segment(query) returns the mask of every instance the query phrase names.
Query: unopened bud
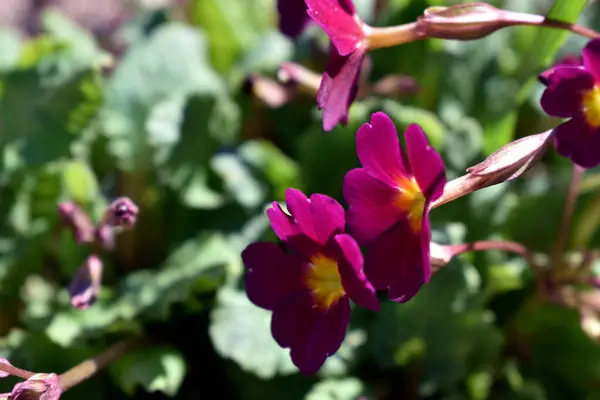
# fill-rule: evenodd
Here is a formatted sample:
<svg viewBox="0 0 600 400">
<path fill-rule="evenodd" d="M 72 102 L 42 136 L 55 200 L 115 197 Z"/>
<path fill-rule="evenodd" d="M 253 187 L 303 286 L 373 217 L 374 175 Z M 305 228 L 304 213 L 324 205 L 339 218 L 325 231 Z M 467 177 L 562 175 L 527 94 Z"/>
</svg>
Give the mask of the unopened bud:
<svg viewBox="0 0 600 400">
<path fill-rule="evenodd" d="M 95 235 L 96 243 L 105 249 L 110 250 L 114 248 L 115 240 L 115 234 L 114 230 L 112 226 L 107 224 L 102 224 L 95 229 Z"/>
<path fill-rule="evenodd" d="M 71 298 L 72 307 L 79 309 L 86 309 L 95 302 L 101 284 L 103 268 L 103 263 L 96 255 L 90 255 L 74 276 L 69 286 L 68 291 Z"/>
<path fill-rule="evenodd" d="M 374 94 L 389 97 L 414 95 L 419 90 L 419 86 L 415 78 L 406 75 L 392 74 L 382 78 L 369 87 L 369 91 Z"/>
<path fill-rule="evenodd" d="M 441 197 L 432 204 L 431 209 L 480 189 L 515 179 L 526 171 L 542 156 L 554 137 L 554 131 L 550 130 L 539 134 L 531 135 L 512 142 L 499 149 L 482 162 L 467 169 L 468 174 L 459 177 L 447 183 Z"/>
<path fill-rule="evenodd" d="M 105 213 L 103 220 L 106 224 L 113 226 L 122 226 L 130 228 L 135 224 L 139 209 L 129 198 L 123 197 L 114 201 L 110 206 Z"/>
<path fill-rule="evenodd" d="M 319 88 L 321 80 L 321 75 L 301 65 L 294 63 L 282 63 L 277 75 L 279 81 L 287 85 L 292 85 L 300 91 L 309 95 L 315 96 Z"/>
<path fill-rule="evenodd" d="M 582 329 L 592 340 L 597 341 L 600 339 L 600 321 L 597 314 L 594 310 L 587 308 L 582 308 L 580 311 L 580 324 Z"/>
<path fill-rule="evenodd" d="M 94 226 L 87 213 L 74 203 L 69 202 L 58 203 L 57 209 L 63 223 L 69 227 L 77 243 L 82 244 L 92 243 L 94 239 Z"/>
<path fill-rule="evenodd" d="M 6 358 L 2 357 L 0 357 L 0 363 L 3 364 L 10 366 L 12 365 Z M 0 370 L 0 378 L 5 378 L 11 375 L 10 374 L 10 373 Z"/>
<path fill-rule="evenodd" d="M 470 3 L 447 7 L 438 6 L 427 8 L 424 13 L 417 21 L 417 33 L 428 38 L 436 38 L 456 40 L 473 40 L 482 38 L 501 28 L 514 25 L 529 25 L 538 24 L 543 21 L 543 17 L 531 14 L 519 13 L 502 10 L 485 3 Z"/>
<path fill-rule="evenodd" d="M 11 396 L 11 400 L 58 400 L 61 394 L 60 379 L 57 375 L 52 373 L 48 374 L 42 374 L 35 374 L 25 381 L 14 386 Z"/>
<path fill-rule="evenodd" d="M 253 96 L 263 104 L 271 108 L 278 108 L 289 102 L 295 96 L 295 89 L 291 87 L 287 87 L 276 81 L 260 75 L 261 74 L 251 74 L 244 80 L 244 91 Z"/>
</svg>

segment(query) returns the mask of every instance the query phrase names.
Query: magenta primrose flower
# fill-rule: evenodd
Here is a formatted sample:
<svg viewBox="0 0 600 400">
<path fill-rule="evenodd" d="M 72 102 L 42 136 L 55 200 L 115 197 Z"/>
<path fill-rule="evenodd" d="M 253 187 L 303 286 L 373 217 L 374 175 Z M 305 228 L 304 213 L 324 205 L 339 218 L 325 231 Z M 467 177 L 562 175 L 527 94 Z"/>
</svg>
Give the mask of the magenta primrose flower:
<svg viewBox="0 0 600 400">
<path fill-rule="evenodd" d="M 571 118 L 555 128 L 555 146 L 559 154 L 571 159 L 575 164 L 585 168 L 591 168 L 600 165 L 600 39 L 592 39 L 582 50 L 582 65 L 559 65 L 542 74 L 541 82 L 547 85 L 541 99 L 541 106 L 547 114 L 561 118 Z"/>
<path fill-rule="evenodd" d="M 277 8 L 279 15 L 279 28 L 281 33 L 293 39 L 298 37 L 300 35 L 311 20 L 310 16 L 306 13 L 307 8 L 304 0 L 277 0 Z"/>
<path fill-rule="evenodd" d="M 344 210 L 340 204 L 330 197 L 320 194 L 314 194 L 307 198 L 300 190 L 288 189 L 286 193 L 286 203 L 290 214 L 285 213 L 276 202 L 267 212 L 272 228 L 284 245 L 284 249 L 275 243 L 263 242 L 250 244 L 242 253 L 242 258 L 247 270 L 245 281 L 248 298 L 259 307 L 273 311 L 271 323 L 272 335 L 281 347 L 290 349 L 291 359 L 303 374 L 312 374 L 319 370 L 327 358 L 338 350 L 345 336 L 351 313 L 350 300 L 358 305 L 376 311 L 380 309 L 373 286 L 367 280 L 363 271 L 363 257 L 359 247 L 352 237 L 344 233 L 345 223 Z"/>
<path fill-rule="evenodd" d="M 365 30 L 366 26 L 360 19 L 351 0 L 305 0 L 308 9 L 308 13 L 323 29 L 328 35 L 333 43 L 330 49 L 329 58 L 325 73 L 323 75 L 317 97 L 318 107 L 323 110 L 323 129 L 328 132 L 339 123 L 346 124 L 348 120 L 348 109 L 356 97 L 361 66 L 367 51 L 367 43 Z"/>
<path fill-rule="evenodd" d="M 360 245 L 370 246 L 365 258 L 365 272 L 369 280 L 377 290 L 388 289 L 388 298 L 398 302 L 405 302 L 411 299 L 425 283 L 429 281 L 431 275 L 430 248 L 431 233 L 428 212 L 429 204 L 441 196 L 446 182 L 444 163 L 439 154 L 430 146 L 422 129 L 416 124 L 409 125 L 405 133 L 408 160 L 401 148 L 396 130 L 390 118 L 382 112 L 373 113 L 370 121 L 359 128 L 356 138 L 357 155 L 363 167 L 347 172 L 344 181 L 343 194 L 349 206 L 347 216 L 350 232 Z"/>
</svg>

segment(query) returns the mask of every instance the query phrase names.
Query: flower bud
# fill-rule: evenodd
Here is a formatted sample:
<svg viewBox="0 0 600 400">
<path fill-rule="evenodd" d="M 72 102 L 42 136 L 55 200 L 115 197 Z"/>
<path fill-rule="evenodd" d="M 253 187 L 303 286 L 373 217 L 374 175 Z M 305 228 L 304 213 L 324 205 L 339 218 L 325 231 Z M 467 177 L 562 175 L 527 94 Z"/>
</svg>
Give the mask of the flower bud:
<svg viewBox="0 0 600 400">
<path fill-rule="evenodd" d="M 71 298 L 72 307 L 79 309 L 86 309 L 95 302 L 100 286 L 102 278 L 103 264 L 101 260 L 96 255 L 90 255 L 73 278 L 69 286 L 68 291 Z"/>
<path fill-rule="evenodd" d="M 69 202 L 58 203 L 57 209 L 63 223 L 70 228 L 75 239 L 80 244 L 85 244 L 93 242 L 94 238 L 94 226 L 87 213 L 74 203 Z"/>
<path fill-rule="evenodd" d="M 440 198 L 431 204 L 431 209 L 477 190 L 504 182 L 512 180 L 523 174 L 528 169 L 541 157 L 553 139 L 554 131 L 550 130 L 542 133 L 525 137 L 512 142 L 499 149 L 482 162 L 467 169 L 468 174 L 459 177 L 447 183 Z"/>
<path fill-rule="evenodd" d="M 292 85 L 300 91 L 310 95 L 315 96 L 319 88 L 321 80 L 321 75 L 301 65 L 294 63 L 282 63 L 277 75 L 279 81 L 285 84 Z"/>
<path fill-rule="evenodd" d="M 447 245 L 441 245 L 431 241 L 430 246 L 430 260 L 432 267 L 436 270 L 445 266 L 450 263 L 453 257 L 452 247 Z"/>
<path fill-rule="evenodd" d="M 246 93 L 253 96 L 255 98 L 261 103 L 271 108 L 278 108 L 288 103 L 295 96 L 295 91 L 293 88 L 283 85 L 276 81 L 255 73 L 246 77 L 243 88 Z"/>
<path fill-rule="evenodd" d="M 532 24 L 540 23 L 544 17 L 529 14 L 517 13 L 499 9 L 484 3 L 469 3 L 446 7 L 437 6 L 427 8 L 424 13 L 417 21 L 417 33 L 426 37 L 456 40 L 473 40 L 482 38 L 501 28 L 513 25 Z"/>
<path fill-rule="evenodd" d="M 0 357 L 0 363 L 3 364 L 10 366 L 12 365 L 6 358 L 2 357 Z M 11 375 L 10 374 L 10 373 L 0 370 L 0 378 L 5 378 Z"/>
<path fill-rule="evenodd" d="M 115 244 L 115 235 L 114 230 L 112 226 L 107 224 L 102 224 L 96 228 L 95 233 L 95 239 L 97 244 L 103 248 L 109 250 L 113 249 Z"/>
<path fill-rule="evenodd" d="M 115 200 L 106 211 L 103 220 L 107 224 L 113 226 L 124 226 L 130 228 L 135 224 L 139 209 L 129 198 L 122 197 Z"/>
<path fill-rule="evenodd" d="M 29 379 L 14 386 L 11 396 L 11 400 L 58 400 L 62 392 L 61 390 L 59 377 L 53 373 L 47 374 L 41 373 L 31 376 Z"/>
</svg>

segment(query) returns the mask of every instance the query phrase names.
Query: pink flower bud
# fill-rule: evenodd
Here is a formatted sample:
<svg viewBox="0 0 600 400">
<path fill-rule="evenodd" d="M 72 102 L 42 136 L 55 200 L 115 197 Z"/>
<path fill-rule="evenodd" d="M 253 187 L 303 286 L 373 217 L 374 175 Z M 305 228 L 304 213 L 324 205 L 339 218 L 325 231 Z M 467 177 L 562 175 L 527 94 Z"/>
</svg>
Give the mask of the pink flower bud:
<svg viewBox="0 0 600 400">
<path fill-rule="evenodd" d="M 87 244 L 93 242 L 94 238 L 94 226 L 87 213 L 74 203 L 69 202 L 58 203 L 57 209 L 63 223 L 70 228 L 75 239 L 80 244 Z"/>
<path fill-rule="evenodd" d="M 53 373 L 47 374 L 41 373 L 31 376 L 29 379 L 14 386 L 11 396 L 11 400 L 58 400 L 62 392 L 61 390 L 59 377 Z"/>
<path fill-rule="evenodd" d="M 484 3 L 470 3 L 447 7 L 431 7 L 425 10 L 424 15 L 418 18 L 416 30 L 419 34 L 429 38 L 438 38 L 456 40 L 473 40 L 482 38 L 501 28 L 513 25 L 528 25 L 542 23 L 543 17 L 531 14 L 517 13 L 499 9 Z"/>
<path fill-rule="evenodd" d="M 72 306 L 78 309 L 86 309 L 95 302 L 100 286 L 102 277 L 103 265 L 102 261 L 96 255 L 90 255 L 73 278 L 69 286 L 68 291 L 71 298 Z"/>
<path fill-rule="evenodd" d="M 115 200 L 106 211 L 103 221 L 107 224 L 113 226 L 124 226 L 130 228 L 135 224 L 139 209 L 129 198 L 122 197 Z"/>
</svg>

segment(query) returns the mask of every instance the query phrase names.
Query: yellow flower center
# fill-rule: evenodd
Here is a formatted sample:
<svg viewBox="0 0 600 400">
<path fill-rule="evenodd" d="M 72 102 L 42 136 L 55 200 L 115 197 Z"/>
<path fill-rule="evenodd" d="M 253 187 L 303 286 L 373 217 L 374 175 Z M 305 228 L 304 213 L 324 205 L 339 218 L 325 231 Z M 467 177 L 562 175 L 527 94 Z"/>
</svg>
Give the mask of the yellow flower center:
<svg viewBox="0 0 600 400">
<path fill-rule="evenodd" d="M 338 265 L 336 261 L 321 254 L 318 254 L 311 258 L 311 263 L 306 275 L 306 283 L 312 293 L 314 299 L 320 309 L 325 310 L 336 304 L 339 299 L 346 294 L 341 281 L 341 277 L 338 270 Z"/>
<path fill-rule="evenodd" d="M 397 188 L 398 192 L 395 203 L 400 209 L 407 213 L 411 229 L 416 233 L 420 231 L 424 212 L 425 202 L 425 198 L 414 177 L 411 178 L 401 177 L 396 180 L 398 185 Z"/>
<path fill-rule="evenodd" d="M 600 127 L 600 89 L 598 86 L 594 86 L 593 88 L 585 93 L 583 97 L 583 105 L 585 117 L 588 123 L 593 127 Z"/>
</svg>

